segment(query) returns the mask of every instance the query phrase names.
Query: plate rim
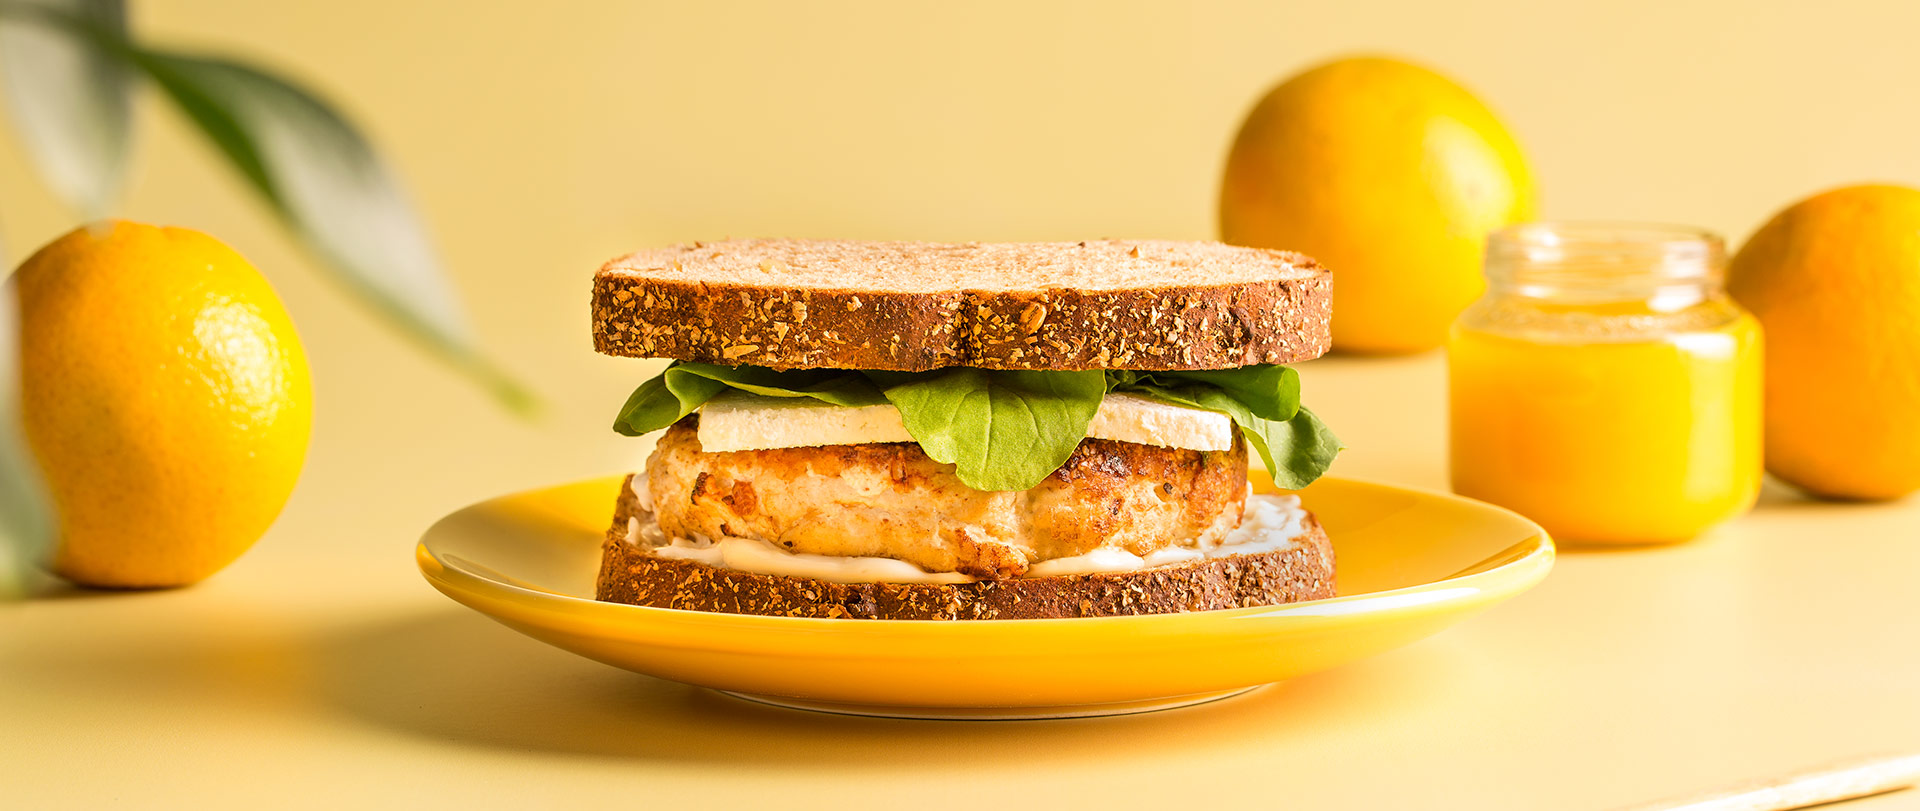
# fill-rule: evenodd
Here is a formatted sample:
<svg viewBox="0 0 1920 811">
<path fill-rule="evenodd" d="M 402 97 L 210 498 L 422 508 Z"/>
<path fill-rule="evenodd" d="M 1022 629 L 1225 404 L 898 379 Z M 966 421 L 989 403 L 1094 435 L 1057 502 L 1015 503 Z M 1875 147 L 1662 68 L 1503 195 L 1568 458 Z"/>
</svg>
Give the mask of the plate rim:
<svg viewBox="0 0 1920 811">
<path fill-rule="evenodd" d="M 793 631 L 858 628 L 875 632 L 911 629 L 916 633 L 963 635 L 1032 628 L 1083 629 L 1094 625 L 1179 626 L 1191 623 L 1196 616 L 1228 623 L 1234 619 L 1281 621 L 1293 617 L 1325 620 L 1344 615 L 1371 617 L 1380 611 L 1454 601 L 1489 602 L 1527 590 L 1548 576 L 1558 553 L 1549 533 L 1535 522 L 1506 508 L 1445 491 L 1344 477 L 1321 477 L 1348 486 L 1413 494 L 1500 513 L 1531 528 L 1532 534 L 1447 577 L 1399 588 L 1274 605 L 1143 615 L 1033 619 L 982 619 L 951 622 L 901 619 L 860 619 L 850 625 L 847 619 L 736 614 L 613 603 L 499 581 L 467 570 L 436 555 L 427 542 L 444 523 L 483 505 L 506 499 L 605 481 L 627 475 L 619 473 L 579 479 L 492 496 L 454 509 L 428 526 L 415 546 L 416 563 L 424 577 L 439 591 L 462 602 L 450 589 L 476 592 L 506 606 L 551 603 L 558 610 L 629 615 L 631 623 L 722 624 L 746 630 Z M 1255 491 L 1274 491 L 1271 483 L 1256 481 Z M 1438 592 L 1435 599 L 1411 599 Z"/>
</svg>

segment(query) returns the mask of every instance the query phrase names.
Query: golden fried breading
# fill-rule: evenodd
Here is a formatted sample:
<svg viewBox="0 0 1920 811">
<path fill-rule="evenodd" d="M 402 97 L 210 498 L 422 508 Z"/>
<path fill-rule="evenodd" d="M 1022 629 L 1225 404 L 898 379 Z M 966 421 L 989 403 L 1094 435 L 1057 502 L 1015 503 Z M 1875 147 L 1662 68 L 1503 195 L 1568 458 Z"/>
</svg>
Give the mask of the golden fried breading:
<svg viewBox="0 0 1920 811">
<path fill-rule="evenodd" d="M 670 536 L 738 537 L 769 541 L 796 553 L 890 557 L 936 572 L 958 572 L 984 579 L 1018 578 L 1033 563 L 1109 547 L 1143 556 L 1159 549 L 1208 542 L 1237 525 L 1246 495 L 1246 448 L 1239 437 L 1229 451 L 1204 452 L 1094 439 L 1084 439 L 1066 463 L 1037 486 L 1025 492 L 982 492 L 960 483 L 952 466 L 933 461 L 914 443 L 842 445 L 715 453 L 702 452 L 696 435 L 697 417 L 691 415 L 667 430 L 647 465 L 648 487 L 660 527 Z"/>
</svg>

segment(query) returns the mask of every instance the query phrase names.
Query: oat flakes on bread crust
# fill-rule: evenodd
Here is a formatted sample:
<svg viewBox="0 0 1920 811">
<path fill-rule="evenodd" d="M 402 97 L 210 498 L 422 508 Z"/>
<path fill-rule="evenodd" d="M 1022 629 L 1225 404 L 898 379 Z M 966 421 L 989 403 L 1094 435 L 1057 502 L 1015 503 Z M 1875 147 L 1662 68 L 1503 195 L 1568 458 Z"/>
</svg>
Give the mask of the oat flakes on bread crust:
<svg viewBox="0 0 1920 811">
<path fill-rule="evenodd" d="M 1335 596 L 1334 552 L 1317 519 L 1307 516 L 1307 534 L 1286 550 L 1234 556 L 1134 572 L 1064 576 L 942 585 L 877 583 L 842 584 L 811 579 L 740 572 L 691 561 L 660 558 L 625 540 L 629 520 L 638 510 L 629 483 L 623 487 L 603 549 L 603 560 L 596 584 L 596 599 L 626 604 L 727 613 L 826 618 L 952 620 L 977 619 L 1041 619 L 1173 613 L 1298 602 Z"/>
<path fill-rule="evenodd" d="M 1076 243 L 957 244 L 807 240 L 731 240 L 640 252 L 608 263 L 595 276 L 593 307 L 595 348 L 604 354 L 780 368 L 846 368 L 916 371 L 953 366 L 1011 369 L 1207 369 L 1297 362 L 1319 356 L 1329 347 L 1331 275 L 1311 259 L 1296 253 L 1195 242 L 1102 240 Z"/>
</svg>

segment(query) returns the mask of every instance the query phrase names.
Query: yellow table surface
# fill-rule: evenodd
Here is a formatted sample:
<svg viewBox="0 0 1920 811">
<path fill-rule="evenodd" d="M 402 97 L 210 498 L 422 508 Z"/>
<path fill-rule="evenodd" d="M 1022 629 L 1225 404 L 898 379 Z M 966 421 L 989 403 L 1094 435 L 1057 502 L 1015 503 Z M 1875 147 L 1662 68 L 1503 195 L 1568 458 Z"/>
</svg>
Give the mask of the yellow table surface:
<svg viewBox="0 0 1920 811">
<path fill-rule="evenodd" d="M 695 804 L 837 808 L 910 799 L 924 807 L 1006 805 L 1090 807 L 1296 804 L 1316 808 L 1464 807 L 1601 809 L 1874 752 L 1920 749 L 1920 587 L 1920 504 L 1844 505 L 1809 502 L 1770 488 L 1755 512 L 1690 545 L 1652 550 L 1563 554 L 1554 573 L 1537 589 L 1431 639 L 1377 658 L 1210 706 L 1131 717 L 1051 722 L 913 722 L 818 715 L 763 707 L 609 668 L 524 638 L 435 594 L 413 570 L 411 543 L 432 514 L 488 492 L 452 493 L 433 480 L 358 505 L 301 496 L 271 536 L 233 568 L 196 588 L 152 594 L 61 593 L 0 608 L 0 784 L 12 808 L 113 801 L 339 805 L 458 802 L 491 805 L 691 807 Z M 1337 472 L 1422 486 L 1443 486 L 1442 356 L 1390 360 L 1327 358 L 1304 367 L 1308 397 L 1352 446 Z M 1920 803 L 1911 791 L 1857 803 L 1863 811 Z M 340 477 L 333 454 L 320 454 L 314 476 Z M 493 465 L 491 480 L 516 480 L 513 466 Z"/>
</svg>

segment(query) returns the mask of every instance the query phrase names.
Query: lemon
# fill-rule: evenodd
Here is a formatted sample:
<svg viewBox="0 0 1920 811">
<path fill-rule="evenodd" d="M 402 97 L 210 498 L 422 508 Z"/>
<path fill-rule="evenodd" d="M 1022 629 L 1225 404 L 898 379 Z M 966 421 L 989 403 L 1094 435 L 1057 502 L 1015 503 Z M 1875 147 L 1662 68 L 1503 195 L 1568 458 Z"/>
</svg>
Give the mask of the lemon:
<svg viewBox="0 0 1920 811">
<path fill-rule="evenodd" d="M 1453 318 L 1482 292 L 1481 257 L 1487 232 L 1533 216 L 1534 192 L 1530 172 L 1513 138 L 1489 109 L 1462 87 L 1425 68 L 1386 58 L 1348 58 L 1310 69 L 1274 87 L 1247 116 L 1229 153 L 1220 199 L 1221 238 L 1230 243 L 1300 251 L 1320 261 L 1334 273 L 1333 344 L 1341 350 L 1401 354 L 1440 347 Z"/>
<path fill-rule="evenodd" d="M 1890 185 L 1863 185 L 1827 191 L 1789 207 L 1758 229 L 1729 265 L 1729 292 L 1759 318 L 1766 333 L 1765 457 L 1767 469 L 1779 478 L 1818 496 L 1870 500 L 1895 498 L 1920 489 L 1920 190 Z"/>
<path fill-rule="evenodd" d="M 124 222 L 103 222 L 71 232 L 34 253 L 17 271 L 23 428 L 58 513 L 58 535 L 52 563 L 55 573 L 83 585 L 126 588 L 178 586 L 199 581 L 233 561 L 264 533 L 285 503 L 303 466 L 311 425 L 311 388 L 304 351 L 284 309 L 268 282 L 234 250 L 201 232 Z"/>
</svg>

